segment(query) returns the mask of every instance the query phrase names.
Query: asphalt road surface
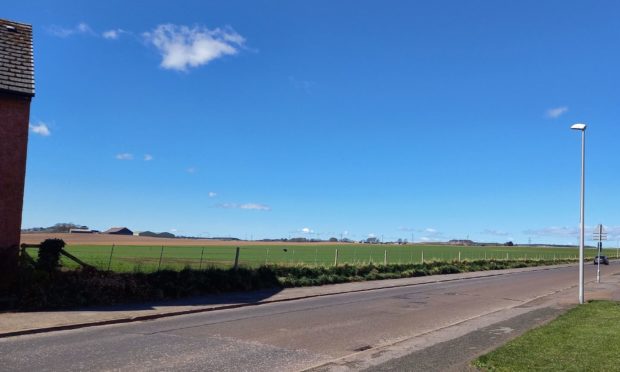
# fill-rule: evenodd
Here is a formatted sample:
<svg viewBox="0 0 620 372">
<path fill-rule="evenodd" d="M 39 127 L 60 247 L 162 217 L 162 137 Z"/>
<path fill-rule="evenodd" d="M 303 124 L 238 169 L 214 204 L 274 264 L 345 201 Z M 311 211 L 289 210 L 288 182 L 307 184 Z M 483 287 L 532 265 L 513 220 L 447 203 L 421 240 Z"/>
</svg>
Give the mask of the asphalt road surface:
<svg viewBox="0 0 620 372">
<path fill-rule="evenodd" d="M 442 341 L 462 336 L 451 331 L 454 325 L 471 323 L 472 331 L 487 325 L 475 321 L 519 310 L 521 315 L 532 300 L 543 299 L 575 285 L 577 281 L 577 266 L 482 278 L 344 294 L 168 318 L 150 321 L 0 339 L 0 370 L 7 371 L 139 370 L 287 371 L 311 368 L 334 370 L 365 368 L 369 365 L 355 360 L 372 357 L 373 351 L 417 337 L 431 345 L 429 335 L 444 333 Z M 603 280 L 620 272 L 620 265 L 613 264 L 604 268 Z M 586 280 L 592 280 L 595 274 L 594 265 L 586 265 Z M 409 359 L 396 355 L 408 363 L 415 363 L 411 349 Z M 331 362 L 346 359 L 348 364 L 335 365 Z M 570 293 L 577 297 L 576 288 L 570 288 Z"/>
</svg>

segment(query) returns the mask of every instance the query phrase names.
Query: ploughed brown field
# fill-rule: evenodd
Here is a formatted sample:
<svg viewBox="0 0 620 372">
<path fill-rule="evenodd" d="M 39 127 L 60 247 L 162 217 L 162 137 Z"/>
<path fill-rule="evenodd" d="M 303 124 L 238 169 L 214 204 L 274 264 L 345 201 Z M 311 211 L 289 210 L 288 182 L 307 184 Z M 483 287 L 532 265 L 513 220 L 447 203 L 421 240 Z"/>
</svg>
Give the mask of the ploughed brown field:
<svg viewBox="0 0 620 372">
<path fill-rule="evenodd" d="M 226 246 L 267 245 L 271 246 L 278 245 L 294 245 L 296 243 L 286 242 L 269 242 L 247 241 L 228 241 L 220 240 L 198 239 L 164 238 L 103 234 L 80 234 L 58 233 L 25 233 L 21 235 L 21 242 L 29 244 L 37 244 L 49 238 L 56 238 L 64 240 L 67 245 L 104 245 L 109 246 L 113 244 L 120 245 L 151 246 Z M 311 243 L 314 245 L 328 245 L 347 244 L 345 243 L 322 242 L 318 243 Z M 298 244 L 310 244 L 308 243 L 297 243 Z"/>
</svg>

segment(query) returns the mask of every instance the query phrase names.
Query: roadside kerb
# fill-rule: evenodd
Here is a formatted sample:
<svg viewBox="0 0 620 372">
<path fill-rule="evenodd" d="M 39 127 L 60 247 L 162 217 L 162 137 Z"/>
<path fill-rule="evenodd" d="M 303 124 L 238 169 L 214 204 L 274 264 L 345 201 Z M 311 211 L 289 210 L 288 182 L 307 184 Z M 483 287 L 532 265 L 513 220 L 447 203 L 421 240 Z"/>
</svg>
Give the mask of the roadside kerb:
<svg viewBox="0 0 620 372">
<path fill-rule="evenodd" d="M 116 318 L 95 320 L 84 322 L 71 323 L 47 326 L 39 326 L 34 328 L 7 330 L 3 331 L 1 328 L 11 328 L 3 318 L 12 315 L 16 317 L 35 313 L 38 319 L 44 316 L 44 312 L 7 313 L 0 314 L 0 338 L 75 329 L 98 326 L 118 324 L 159 319 L 161 318 L 253 306 L 342 294 L 421 285 L 444 282 L 508 275 L 523 272 L 553 270 L 577 265 L 575 264 L 558 265 L 475 272 L 395 279 L 355 282 L 309 287 L 287 288 L 268 299 L 250 303 L 239 303 L 219 305 L 211 305 L 196 307 L 196 305 L 176 306 L 180 307 L 192 307 L 188 309 L 163 311 L 142 315 L 129 315 Z M 98 312 L 109 314 L 115 311 L 100 311 L 92 310 L 92 312 Z M 61 312 L 71 317 L 71 310 Z M 75 311 L 89 312 L 88 308 Z M 129 310 L 133 312 L 142 312 L 146 310 Z"/>
</svg>

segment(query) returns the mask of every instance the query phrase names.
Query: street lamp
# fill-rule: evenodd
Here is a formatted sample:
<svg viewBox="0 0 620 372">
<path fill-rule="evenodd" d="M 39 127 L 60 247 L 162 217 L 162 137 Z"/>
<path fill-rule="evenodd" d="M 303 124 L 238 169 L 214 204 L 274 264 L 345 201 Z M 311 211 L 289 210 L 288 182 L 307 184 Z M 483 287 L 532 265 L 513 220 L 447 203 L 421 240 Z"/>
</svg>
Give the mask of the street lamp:
<svg viewBox="0 0 620 372">
<path fill-rule="evenodd" d="M 581 164 L 582 162 L 581 171 L 581 187 L 580 210 L 580 234 L 579 257 L 579 303 L 584 304 L 584 225 L 584 207 L 585 185 L 585 132 L 587 125 L 582 123 L 576 123 L 571 126 L 571 129 L 582 131 L 582 149 Z"/>
</svg>

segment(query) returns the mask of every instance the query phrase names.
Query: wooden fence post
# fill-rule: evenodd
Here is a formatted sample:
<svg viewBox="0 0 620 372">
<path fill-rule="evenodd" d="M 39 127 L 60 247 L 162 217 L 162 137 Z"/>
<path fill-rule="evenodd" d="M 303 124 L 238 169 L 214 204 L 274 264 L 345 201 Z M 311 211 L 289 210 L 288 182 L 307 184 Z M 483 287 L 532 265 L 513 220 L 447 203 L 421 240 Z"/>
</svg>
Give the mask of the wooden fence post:
<svg viewBox="0 0 620 372">
<path fill-rule="evenodd" d="M 234 269 L 237 270 L 238 268 L 239 263 L 240 247 L 236 247 L 236 250 L 234 264 Z"/>
<path fill-rule="evenodd" d="M 158 270 L 159 272 L 161 265 L 162 259 L 163 257 L 164 247 L 162 244 L 160 255 L 158 266 L 157 272 Z"/>
<path fill-rule="evenodd" d="M 110 257 L 109 255 L 109 260 L 108 264 L 107 271 L 110 271 L 111 263 L 113 255 L 115 245 L 113 244 L 111 248 Z"/>
</svg>

